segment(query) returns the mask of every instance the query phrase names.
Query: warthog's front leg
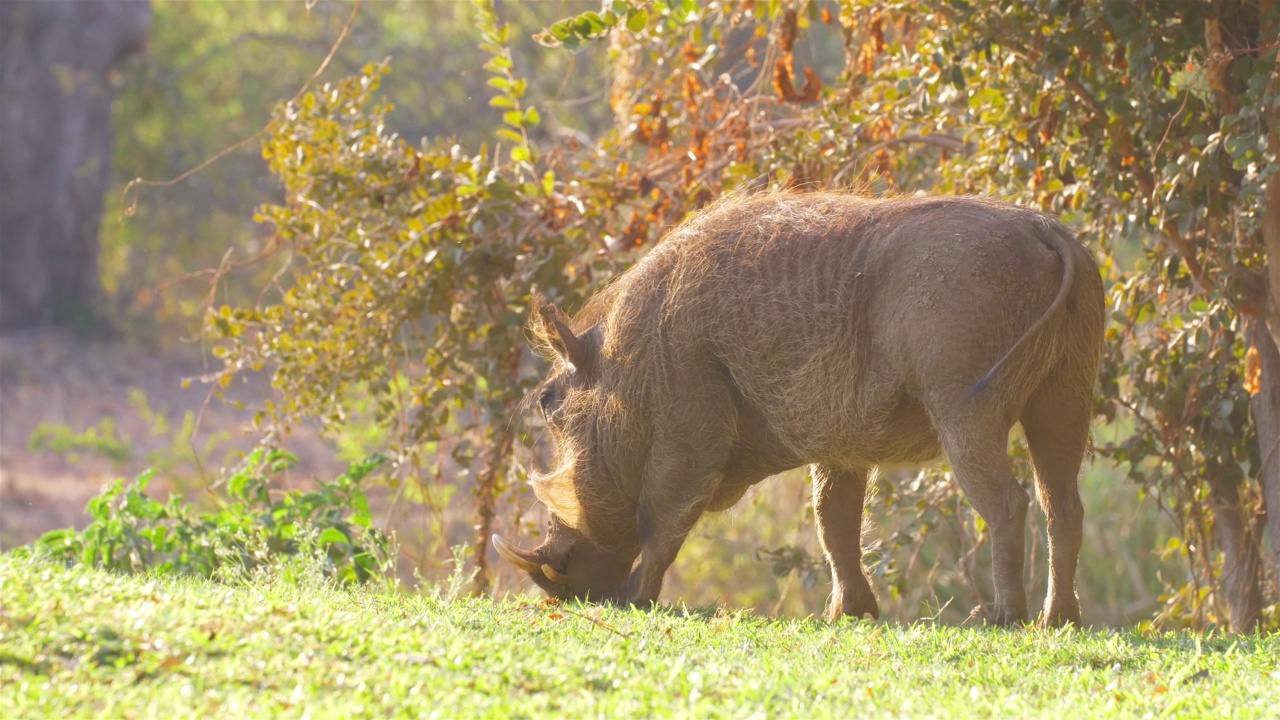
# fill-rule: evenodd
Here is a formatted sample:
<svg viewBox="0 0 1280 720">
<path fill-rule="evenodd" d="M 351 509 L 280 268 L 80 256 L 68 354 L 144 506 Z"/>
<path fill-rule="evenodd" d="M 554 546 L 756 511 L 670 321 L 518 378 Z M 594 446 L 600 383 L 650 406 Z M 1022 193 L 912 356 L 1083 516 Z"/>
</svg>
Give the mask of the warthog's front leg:
<svg viewBox="0 0 1280 720">
<path fill-rule="evenodd" d="M 868 472 L 864 470 L 838 470 L 825 465 L 814 465 L 812 469 L 814 505 L 819 538 L 833 575 L 833 591 L 827 610 L 827 618 L 833 620 L 844 614 L 859 618 L 867 615 L 879 619 L 878 604 L 862 565 L 861 537 L 863 510 Z"/>
<path fill-rule="evenodd" d="M 656 603 L 661 591 L 666 571 L 674 561 L 687 536 L 705 507 L 705 503 L 690 505 L 678 520 L 669 519 L 657 520 L 647 527 L 642 523 L 642 537 L 640 561 L 624 585 L 619 600 L 633 605 L 646 606 Z"/>
<path fill-rule="evenodd" d="M 647 483 L 640 499 L 637 518 L 641 550 L 640 561 L 624 585 L 618 600 L 637 605 L 648 605 L 656 602 L 661 590 L 666 571 L 674 561 L 687 536 L 714 497 L 720 477 L 718 471 L 700 466 L 697 458 L 681 453 L 664 453 L 661 458 L 651 458 L 655 471 L 661 473 L 662 480 Z"/>
<path fill-rule="evenodd" d="M 667 570 L 674 561 L 688 534 L 716 497 L 728 462 L 736 420 L 732 399 L 726 387 L 714 376 L 685 386 L 679 392 L 693 412 L 672 417 L 653 439 L 644 468 L 637 505 L 637 530 L 641 550 L 639 562 L 623 587 L 618 600 L 639 605 L 656 603 Z"/>
</svg>

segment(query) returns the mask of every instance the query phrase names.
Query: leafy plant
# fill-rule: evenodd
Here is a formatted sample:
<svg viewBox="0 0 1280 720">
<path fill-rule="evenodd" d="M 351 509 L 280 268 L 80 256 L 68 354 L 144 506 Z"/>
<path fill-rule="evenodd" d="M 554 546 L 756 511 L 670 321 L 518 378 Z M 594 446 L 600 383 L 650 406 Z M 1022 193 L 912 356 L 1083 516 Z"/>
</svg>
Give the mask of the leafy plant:
<svg viewBox="0 0 1280 720">
<path fill-rule="evenodd" d="M 412 146 L 386 128 L 389 105 L 376 99 L 387 64 L 369 64 L 360 76 L 327 85 L 277 109 L 262 150 L 285 189 L 285 202 L 261 207 L 257 216 L 293 254 L 293 282 L 277 302 L 250 307 L 224 307 L 208 315 L 208 328 L 225 343 L 216 350 L 226 361 L 219 380 L 225 385 L 236 373 L 271 365 L 279 398 L 265 406 L 258 419 L 264 428 L 278 428 L 303 418 L 317 418 L 329 434 L 340 435 L 350 416 L 350 399 L 361 396 L 373 409 L 373 419 L 388 429 L 385 450 L 406 476 L 433 477 L 447 464 L 457 469 L 454 483 L 471 485 L 476 498 L 475 560 L 482 565 L 499 498 L 522 473 L 512 457 L 519 436 L 511 420 L 533 379 L 522 364 L 527 351 L 524 323 L 531 296 L 538 291 L 575 306 L 599 268 L 591 251 L 600 215 L 611 212 L 583 187 L 559 181 L 555 170 L 536 167 L 543 155 L 532 133 L 542 118 L 525 96 L 528 83 L 517 74 L 509 47 L 510 31 L 498 21 L 490 3 L 478 2 L 476 12 L 499 125 L 493 131 L 508 152 L 483 146 L 473 152 L 445 141 Z M 481 571 L 476 582 L 484 588 L 489 574 Z"/>
<path fill-rule="evenodd" d="M 75 431 L 65 424 L 43 423 L 37 426 L 28 439 L 28 448 L 32 450 L 46 450 L 64 455 L 72 462 L 79 462 L 82 454 L 99 455 L 117 464 L 127 462 L 133 455 L 132 445 L 128 440 L 116 437 L 114 421 L 110 418 L 103 418 L 97 425 L 80 432 Z"/>
<path fill-rule="evenodd" d="M 270 476 L 294 464 L 289 454 L 259 450 L 248 457 L 242 467 L 226 480 L 227 497 L 216 512 L 200 512 L 176 493 L 163 504 L 146 494 L 155 472 L 144 473 L 128 484 L 119 479 L 86 506 L 94 521 L 81 530 L 68 529 L 49 532 L 33 543 L 36 550 L 53 558 L 127 572 L 190 575 L 227 580 L 246 577 L 261 567 L 286 567 L 318 561 L 325 575 L 343 583 L 361 583 L 387 572 L 392 562 L 391 540 L 371 525 L 367 499 L 360 485 L 386 459 L 376 455 L 351 466 L 343 475 L 310 491 L 291 490 L 273 495 L 269 487 Z"/>
</svg>

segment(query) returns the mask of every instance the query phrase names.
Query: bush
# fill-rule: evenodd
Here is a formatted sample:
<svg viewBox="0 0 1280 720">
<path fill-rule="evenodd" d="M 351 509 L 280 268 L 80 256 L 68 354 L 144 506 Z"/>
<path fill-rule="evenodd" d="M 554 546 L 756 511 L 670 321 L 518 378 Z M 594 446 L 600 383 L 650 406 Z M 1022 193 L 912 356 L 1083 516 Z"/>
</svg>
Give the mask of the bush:
<svg viewBox="0 0 1280 720">
<path fill-rule="evenodd" d="M 360 483 L 386 459 L 376 455 L 353 465 L 333 482 L 320 482 L 314 491 L 288 490 L 273 497 L 268 485 L 271 475 L 294 465 L 294 457 L 278 451 L 256 451 L 226 482 L 227 497 L 219 511 L 201 513 L 177 493 L 162 504 L 145 493 L 155 473 L 150 470 L 129 483 L 119 479 L 86 506 L 94 520 L 82 530 L 68 529 L 49 532 L 34 543 L 35 551 L 70 564 L 78 562 L 117 571 L 200 576 L 228 581 L 245 578 L 263 567 L 297 568 L 318 561 L 324 575 L 343 583 L 359 583 L 384 574 L 391 566 L 392 540 L 371 525 L 368 503 Z"/>
</svg>

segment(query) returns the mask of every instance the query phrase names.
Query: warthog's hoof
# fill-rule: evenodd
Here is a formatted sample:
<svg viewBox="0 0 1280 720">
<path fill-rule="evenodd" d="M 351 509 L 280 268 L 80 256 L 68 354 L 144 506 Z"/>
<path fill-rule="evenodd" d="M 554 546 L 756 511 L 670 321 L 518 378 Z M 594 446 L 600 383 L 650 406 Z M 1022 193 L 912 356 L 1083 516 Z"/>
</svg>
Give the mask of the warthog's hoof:
<svg viewBox="0 0 1280 720">
<path fill-rule="evenodd" d="M 1070 624 L 1080 627 L 1082 623 L 1081 613 L 1078 602 L 1072 597 L 1071 601 L 1057 602 L 1050 601 L 1046 603 L 1045 609 L 1039 620 L 1040 627 L 1060 627 Z"/>
<path fill-rule="evenodd" d="M 860 619 L 867 616 L 878 620 L 880 616 L 877 599 L 868 584 L 860 588 L 849 588 L 843 591 L 837 590 L 833 593 L 827 607 L 826 618 L 830 621 L 834 621 L 843 616 L 847 616 Z"/>
<path fill-rule="evenodd" d="M 1028 621 L 1028 613 L 1025 607 L 1019 608 L 997 605 L 988 619 L 988 623 L 993 626 L 1000 627 L 1009 627 L 1025 625 Z"/>
</svg>

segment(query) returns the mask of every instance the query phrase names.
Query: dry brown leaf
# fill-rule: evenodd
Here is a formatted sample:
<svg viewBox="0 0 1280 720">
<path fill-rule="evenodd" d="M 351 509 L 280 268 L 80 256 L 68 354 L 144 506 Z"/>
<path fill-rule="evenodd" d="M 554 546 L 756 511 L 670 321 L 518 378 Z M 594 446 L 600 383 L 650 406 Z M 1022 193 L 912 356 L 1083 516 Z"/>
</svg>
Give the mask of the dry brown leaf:
<svg viewBox="0 0 1280 720">
<path fill-rule="evenodd" d="M 1245 357 L 1244 386 L 1250 396 L 1258 395 L 1261 391 L 1261 360 L 1259 352 L 1256 347 L 1250 347 L 1246 353 Z"/>
</svg>

